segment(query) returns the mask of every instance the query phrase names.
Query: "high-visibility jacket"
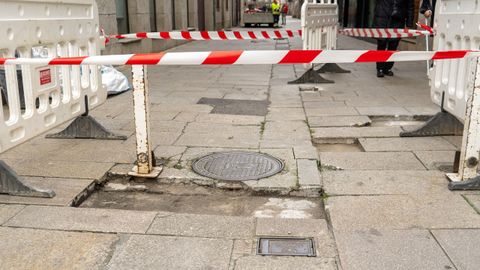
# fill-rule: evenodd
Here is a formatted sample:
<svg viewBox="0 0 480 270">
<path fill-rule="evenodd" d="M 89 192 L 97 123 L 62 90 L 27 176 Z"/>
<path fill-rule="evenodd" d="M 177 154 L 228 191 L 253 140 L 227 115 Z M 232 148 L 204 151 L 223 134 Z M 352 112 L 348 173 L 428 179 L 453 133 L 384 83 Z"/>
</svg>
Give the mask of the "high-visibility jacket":
<svg viewBox="0 0 480 270">
<path fill-rule="evenodd" d="M 280 15 L 280 4 L 278 3 L 272 3 L 271 6 L 273 15 Z"/>
</svg>

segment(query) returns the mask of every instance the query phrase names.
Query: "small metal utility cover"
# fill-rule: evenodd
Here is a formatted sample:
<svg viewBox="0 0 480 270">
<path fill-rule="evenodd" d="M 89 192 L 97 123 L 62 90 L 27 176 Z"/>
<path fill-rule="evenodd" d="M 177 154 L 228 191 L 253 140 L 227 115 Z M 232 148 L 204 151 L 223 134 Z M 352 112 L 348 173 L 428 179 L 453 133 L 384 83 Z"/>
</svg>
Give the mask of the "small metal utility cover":
<svg viewBox="0 0 480 270">
<path fill-rule="evenodd" d="M 278 159 L 266 154 L 254 152 L 248 152 L 237 151 L 233 152 L 227 152 L 210 154 L 197 160 L 193 163 L 192 168 L 195 172 L 203 176 L 219 180 L 239 181 L 256 180 L 274 175 L 283 170 L 284 164 Z"/>
<path fill-rule="evenodd" d="M 316 256 L 315 250 L 315 246 L 313 238 L 259 238 L 258 242 L 257 251 L 257 255 L 283 256 L 305 256 L 312 257 Z"/>
</svg>

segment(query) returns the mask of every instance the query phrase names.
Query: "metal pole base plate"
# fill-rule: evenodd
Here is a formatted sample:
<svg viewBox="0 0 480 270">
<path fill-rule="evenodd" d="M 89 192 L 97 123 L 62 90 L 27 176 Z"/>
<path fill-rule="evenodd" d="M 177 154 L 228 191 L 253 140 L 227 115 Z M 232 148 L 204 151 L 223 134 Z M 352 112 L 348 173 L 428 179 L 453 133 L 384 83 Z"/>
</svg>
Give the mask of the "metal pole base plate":
<svg viewBox="0 0 480 270">
<path fill-rule="evenodd" d="M 150 179 L 158 178 L 158 177 L 163 170 L 163 167 L 153 167 L 151 172 L 148 174 L 142 174 L 138 173 L 138 167 L 136 166 L 134 166 L 131 172 L 128 173 L 129 176 L 144 178 L 152 178 Z"/>
<path fill-rule="evenodd" d="M 463 124 L 456 118 L 452 115 L 446 112 L 439 112 L 418 129 L 411 131 L 405 131 L 400 133 L 400 137 L 416 137 L 439 136 L 443 136 L 456 135 L 461 136 L 463 133 Z"/>
<path fill-rule="evenodd" d="M 464 181 L 458 181 L 457 176 L 458 178 L 458 174 L 447 174 L 447 177 L 451 180 L 453 181 L 448 184 L 448 186 L 449 190 L 453 191 L 460 190 L 480 190 L 480 176 Z"/>
<path fill-rule="evenodd" d="M 29 185 L 23 182 L 17 174 L 4 162 L 0 160 L 0 194 L 7 194 L 15 196 L 33 197 L 52 198 L 57 194 L 52 190 L 45 190 L 36 188 Z"/>
<path fill-rule="evenodd" d="M 59 133 L 51 134 L 46 135 L 46 138 L 65 139 L 91 139 L 114 140 L 126 140 L 127 136 L 122 135 L 118 135 L 110 132 L 92 117 L 88 115 L 86 116 L 80 116 L 75 119 L 68 127 Z"/>
<path fill-rule="evenodd" d="M 316 71 L 319 73 L 351 73 L 351 71 L 341 68 L 338 64 L 334 63 L 325 63 L 321 68 Z"/>
<path fill-rule="evenodd" d="M 296 84 L 315 83 L 334 83 L 334 81 L 328 80 L 319 75 L 316 71 L 312 69 L 310 69 L 304 74 L 299 78 L 293 81 L 288 82 L 288 84 Z"/>
</svg>

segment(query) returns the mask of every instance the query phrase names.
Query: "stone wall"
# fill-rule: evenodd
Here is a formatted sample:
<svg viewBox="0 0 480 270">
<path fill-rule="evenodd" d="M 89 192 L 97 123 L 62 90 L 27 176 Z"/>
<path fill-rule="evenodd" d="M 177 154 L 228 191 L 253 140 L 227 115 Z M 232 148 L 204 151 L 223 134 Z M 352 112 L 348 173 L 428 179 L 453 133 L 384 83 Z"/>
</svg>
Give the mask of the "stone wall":
<svg viewBox="0 0 480 270">
<path fill-rule="evenodd" d="M 142 32 L 159 31 L 199 29 L 199 3 L 203 2 L 205 14 L 204 19 L 205 30 L 213 30 L 228 29 L 239 24 L 232 19 L 232 14 L 240 7 L 235 4 L 236 0 L 218 0 L 219 8 L 217 8 L 217 0 L 154 0 L 155 6 L 151 7 L 151 0 L 126 0 L 128 7 L 129 33 Z M 112 40 L 102 53 L 105 54 L 136 53 L 155 52 L 160 51 L 185 43 L 181 41 L 147 40 Z M 116 11 L 117 13 L 116 0 L 96 0 L 98 5 L 100 18 L 100 24 L 107 34 L 114 34 L 118 33 Z M 154 21 L 155 25 L 151 25 L 152 12 L 156 12 Z M 152 11 L 152 7 L 156 10 Z"/>
</svg>

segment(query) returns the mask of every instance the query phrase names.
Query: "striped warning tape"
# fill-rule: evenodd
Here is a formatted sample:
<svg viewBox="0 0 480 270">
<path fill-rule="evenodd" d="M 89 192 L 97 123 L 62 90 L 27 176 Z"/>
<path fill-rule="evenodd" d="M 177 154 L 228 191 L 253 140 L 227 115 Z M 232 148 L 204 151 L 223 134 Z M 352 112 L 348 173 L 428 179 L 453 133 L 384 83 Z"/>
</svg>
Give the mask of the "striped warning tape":
<svg viewBox="0 0 480 270">
<path fill-rule="evenodd" d="M 429 31 L 425 30 L 400 29 L 391 29 L 359 28 L 346 28 L 338 31 L 344 35 L 358 37 L 382 38 L 403 38 L 410 37 L 423 36 L 433 34 Z"/>
<path fill-rule="evenodd" d="M 151 33 L 144 32 L 129 34 L 108 35 L 109 38 L 124 39 L 154 39 L 177 40 L 252 40 L 267 39 L 286 38 L 299 37 L 303 34 L 301 30 L 277 30 L 273 31 L 184 31 L 162 32 L 149 32 Z"/>
<path fill-rule="evenodd" d="M 305 64 L 328 63 L 346 63 L 377 62 L 400 61 L 419 61 L 432 60 L 455 59 L 470 57 L 480 57 L 480 51 L 463 50 L 449 51 L 386 51 L 364 50 L 280 50 L 274 51 L 270 50 L 263 51 L 233 51 L 179 52 L 140 54 L 114 55 L 76 57 L 64 58 L 0 58 L 0 65 L 19 65 L 23 64 L 36 65 L 245 65 L 268 64 Z"/>
</svg>

